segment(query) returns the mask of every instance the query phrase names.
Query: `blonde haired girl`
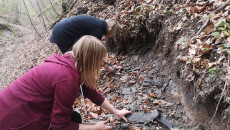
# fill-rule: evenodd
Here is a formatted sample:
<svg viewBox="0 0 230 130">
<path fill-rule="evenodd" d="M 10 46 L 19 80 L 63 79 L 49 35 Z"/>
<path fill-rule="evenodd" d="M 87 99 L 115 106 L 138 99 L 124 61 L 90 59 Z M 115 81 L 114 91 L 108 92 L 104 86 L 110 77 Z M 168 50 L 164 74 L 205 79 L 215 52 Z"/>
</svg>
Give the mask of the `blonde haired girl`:
<svg viewBox="0 0 230 130">
<path fill-rule="evenodd" d="M 98 85 L 97 81 L 99 80 L 99 73 L 101 65 L 105 62 L 103 60 L 106 54 L 106 50 L 105 46 L 101 43 L 101 41 L 96 38 L 92 36 L 83 36 L 73 47 L 73 56 L 77 65 L 79 65 L 79 71 L 81 75 L 83 82 L 89 87 L 93 89 L 95 89 Z M 95 76 L 96 74 L 96 78 Z"/>
<path fill-rule="evenodd" d="M 0 125 L 2 130 L 14 129 L 17 130 L 21 129 L 26 130 L 43 130 L 48 129 L 57 130 L 71 130 L 69 129 L 84 130 L 88 129 L 97 130 L 107 130 L 113 127 L 106 125 L 106 122 L 102 121 L 94 125 L 87 125 L 81 124 L 82 120 L 80 114 L 74 111 L 72 106 L 81 91 L 83 97 L 88 98 L 97 105 L 115 114 L 126 121 L 125 115 L 131 113 L 131 112 L 125 109 L 121 110 L 116 109 L 99 93 L 96 90 L 100 66 L 103 62 L 103 59 L 106 54 L 106 50 L 102 43 L 96 37 L 90 36 L 84 36 L 73 46 L 73 51 L 64 55 L 55 54 L 47 59 L 41 64 L 33 68 L 13 82 L 0 92 Z"/>
</svg>

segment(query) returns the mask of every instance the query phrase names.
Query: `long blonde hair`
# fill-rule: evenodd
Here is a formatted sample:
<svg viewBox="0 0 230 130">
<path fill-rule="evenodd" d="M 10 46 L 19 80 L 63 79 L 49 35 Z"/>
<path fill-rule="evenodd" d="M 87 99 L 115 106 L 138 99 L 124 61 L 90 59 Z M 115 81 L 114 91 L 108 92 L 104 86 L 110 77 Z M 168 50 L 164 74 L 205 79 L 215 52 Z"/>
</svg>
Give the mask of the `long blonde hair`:
<svg viewBox="0 0 230 130">
<path fill-rule="evenodd" d="M 92 89 L 96 89 L 96 88 L 98 85 L 99 77 L 99 73 L 101 65 L 103 62 L 103 60 L 107 52 L 106 48 L 102 43 L 100 40 L 93 36 L 92 36 L 87 35 L 82 37 L 74 44 L 73 49 L 73 56 L 77 65 L 76 67 L 78 68 L 81 75 L 82 80 L 86 86 Z"/>
<path fill-rule="evenodd" d="M 119 27 L 120 27 L 118 21 L 115 19 L 108 19 L 106 20 L 107 26 L 107 30 L 106 37 L 113 37 L 116 33 Z"/>
</svg>

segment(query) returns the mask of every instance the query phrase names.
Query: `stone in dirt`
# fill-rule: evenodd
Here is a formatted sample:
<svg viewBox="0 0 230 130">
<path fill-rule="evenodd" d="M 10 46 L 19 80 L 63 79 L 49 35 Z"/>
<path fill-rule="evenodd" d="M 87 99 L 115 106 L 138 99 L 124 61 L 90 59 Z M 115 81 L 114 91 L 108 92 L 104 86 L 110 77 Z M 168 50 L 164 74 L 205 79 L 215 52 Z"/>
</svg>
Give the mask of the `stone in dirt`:
<svg viewBox="0 0 230 130">
<path fill-rule="evenodd" d="M 126 117 L 130 123 L 142 123 L 147 124 L 151 122 L 156 118 L 157 118 L 159 114 L 158 110 L 155 109 L 151 112 L 146 112 L 148 113 L 140 112 L 135 112 L 131 114 L 126 116 Z"/>
</svg>

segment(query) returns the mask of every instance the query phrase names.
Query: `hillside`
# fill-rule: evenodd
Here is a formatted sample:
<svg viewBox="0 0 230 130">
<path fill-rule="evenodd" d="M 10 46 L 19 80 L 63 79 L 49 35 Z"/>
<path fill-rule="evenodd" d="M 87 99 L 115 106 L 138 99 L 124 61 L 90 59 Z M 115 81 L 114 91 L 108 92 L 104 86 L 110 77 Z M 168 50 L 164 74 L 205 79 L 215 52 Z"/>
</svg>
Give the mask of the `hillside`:
<svg viewBox="0 0 230 130">
<path fill-rule="evenodd" d="M 230 46 L 230 9 L 229 2 L 225 1 L 193 1 L 195 0 L 184 1 L 172 0 L 174 1 L 132 0 L 128 1 L 120 0 L 116 0 L 109 2 L 102 0 L 95 1 L 79 1 L 63 18 L 75 15 L 85 14 L 92 15 L 101 19 L 112 18 L 118 19 L 121 25 L 121 29 L 114 38 L 102 40 L 110 51 L 107 58 L 110 63 L 118 68 L 114 75 L 102 70 L 101 81 L 99 91 L 118 108 L 126 108 L 135 113 L 139 112 L 143 115 L 148 116 L 149 111 L 157 114 L 157 118 L 142 121 L 138 120 L 138 116 L 129 123 L 125 123 L 121 121 L 87 101 L 87 110 L 90 116 L 84 117 L 84 121 L 93 123 L 102 120 L 106 120 L 117 129 L 195 129 L 199 130 L 208 129 L 228 129 L 230 107 L 229 102 L 230 97 L 229 92 L 230 66 L 229 62 Z M 58 51 L 57 47 L 49 42 L 51 30 L 49 30 L 40 37 L 35 36 L 29 29 L 11 24 L 0 20 L 0 24 L 9 25 L 10 29 L 2 29 L 0 40 L 0 73 L 2 77 L 0 87 L 2 89 L 18 77 L 50 56 Z M 83 107 L 80 99 L 75 104 L 77 110 L 81 112 L 83 117 Z"/>
</svg>

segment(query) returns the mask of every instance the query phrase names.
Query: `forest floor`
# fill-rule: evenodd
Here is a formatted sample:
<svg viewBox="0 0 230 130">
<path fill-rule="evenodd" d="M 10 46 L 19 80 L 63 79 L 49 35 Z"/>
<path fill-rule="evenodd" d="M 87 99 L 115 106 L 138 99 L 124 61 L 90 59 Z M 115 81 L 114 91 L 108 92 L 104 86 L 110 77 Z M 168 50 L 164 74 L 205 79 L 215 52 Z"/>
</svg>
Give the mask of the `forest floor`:
<svg viewBox="0 0 230 130">
<path fill-rule="evenodd" d="M 226 88 L 227 84 L 229 61 L 229 56 L 226 50 L 230 46 L 221 44 L 219 39 L 222 38 L 221 43 L 230 42 L 228 36 L 224 36 L 220 35 L 218 39 L 214 39 L 215 34 L 211 35 L 211 32 L 221 32 L 209 24 L 201 35 L 197 34 L 205 23 L 204 16 L 212 6 L 212 8 L 221 6 L 224 2 L 216 3 L 211 5 L 207 2 L 190 3 L 186 3 L 184 7 L 179 9 L 174 5 L 163 6 L 164 3 L 160 2 L 157 4 L 150 0 L 140 3 L 133 1 L 126 2 L 117 0 L 117 3 L 89 2 L 87 3 L 89 7 L 86 13 L 97 17 L 104 18 L 111 12 L 108 18 L 114 17 L 119 18 L 122 28 L 127 30 L 119 33 L 114 39 L 109 39 L 103 42 L 108 43 L 108 48 L 111 52 L 107 55 L 107 61 L 117 68 L 116 73 L 109 73 L 102 69 L 100 91 L 116 108 L 126 108 L 134 113 L 128 117 L 130 122 L 126 123 L 118 119 L 111 114 L 94 105 L 87 100 L 87 107 L 88 117 L 83 114 L 84 109 L 80 99 L 75 102 L 75 110 L 80 111 L 85 122 L 89 123 L 94 123 L 100 120 L 105 120 L 116 129 L 128 129 L 137 130 L 152 129 L 156 130 L 167 129 L 190 129 L 201 130 L 208 129 L 217 130 L 230 128 L 225 123 L 229 121 L 229 92 Z M 5 29 L 1 31 L 0 42 L 0 72 L 1 78 L 0 89 L 4 88 L 18 77 L 30 69 L 39 64 L 54 53 L 59 52 L 56 45 L 49 43 L 50 30 L 42 34 L 42 38 L 35 36 L 32 31 L 26 28 L 8 23 L 5 21 L 0 20 L 0 24 L 6 24 L 10 25 L 11 29 Z M 76 4 L 78 5 L 67 15 L 82 14 L 86 4 Z M 223 12 L 229 12 L 229 5 L 214 19 L 220 19 L 226 16 L 225 23 L 229 22 L 226 19 L 229 15 Z M 180 12 L 180 10 L 193 12 L 194 17 L 188 16 L 185 12 L 183 15 L 179 14 L 172 14 L 173 9 Z M 138 15 L 145 22 L 144 24 L 134 15 Z M 228 25 L 224 24 L 222 30 L 226 31 Z M 144 15 L 137 13 L 150 11 Z M 194 35 L 199 35 L 194 41 Z M 155 6 L 155 12 L 151 10 Z M 136 25 L 139 28 L 131 28 Z M 225 97 L 221 100 L 223 93 Z M 133 23 L 132 19 L 136 19 Z M 215 108 L 219 108 L 217 112 Z"/>
</svg>

